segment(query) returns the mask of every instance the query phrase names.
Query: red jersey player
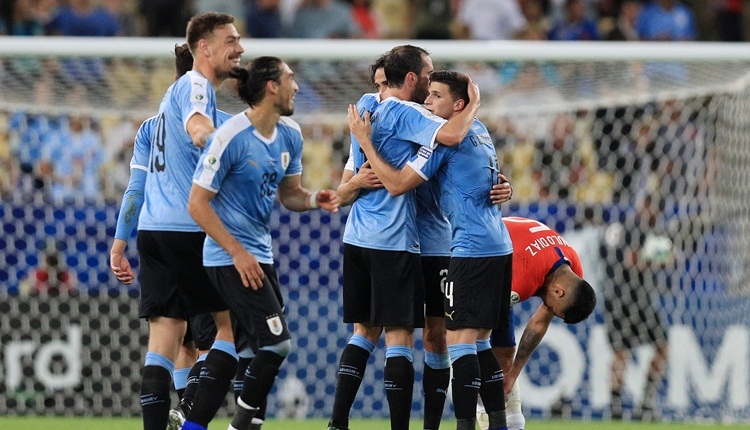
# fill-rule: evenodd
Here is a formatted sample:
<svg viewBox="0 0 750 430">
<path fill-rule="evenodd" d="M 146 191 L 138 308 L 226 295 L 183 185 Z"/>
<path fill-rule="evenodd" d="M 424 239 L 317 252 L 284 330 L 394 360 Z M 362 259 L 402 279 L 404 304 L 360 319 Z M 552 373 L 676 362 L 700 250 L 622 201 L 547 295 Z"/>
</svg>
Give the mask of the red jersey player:
<svg viewBox="0 0 750 430">
<path fill-rule="evenodd" d="M 513 245 L 511 305 L 521 302 L 533 296 L 541 297 L 542 302 L 527 324 L 519 343 L 517 355 L 513 326 L 507 332 L 495 331 L 492 335 L 492 347 L 504 371 L 504 386 L 506 394 L 506 411 L 509 430 L 522 429 L 525 421 L 521 412 L 520 392 L 515 382 L 521 370 L 543 337 L 553 318 L 557 316 L 569 324 L 575 324 L 587 318 L 593 310 L 596 300 L 593 288 L 583 278 L 583 270 L 577 253 L 560 234 L 539 221 L 517 217 L 505 217 L 503 220 L 510 234 Z M 480 412 L 478 419 L 481 427 L 484 423 Z"/>
</svg>

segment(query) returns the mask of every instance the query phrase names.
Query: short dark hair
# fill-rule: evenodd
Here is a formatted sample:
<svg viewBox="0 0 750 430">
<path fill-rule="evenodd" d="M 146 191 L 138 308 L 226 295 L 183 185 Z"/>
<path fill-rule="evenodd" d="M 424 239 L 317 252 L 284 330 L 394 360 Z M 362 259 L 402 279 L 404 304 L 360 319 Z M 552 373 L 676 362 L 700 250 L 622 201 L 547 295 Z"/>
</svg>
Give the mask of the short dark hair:
<svg viewBox="0 0 750 430">
<path fill-rule="evenodd" d="M 251 107 L 259 103 L 265 95 L 265 89 L 266 83 L 270 80 L 280 83 L 282 72 L 281 66 L 283 62 L 280 58 L 271 56 L 262 56 L 251 61 L 244 67 L 236 67 L 231 69 L 229 75 L 231 77 L 237 79 L 237 91 L 240 98 Z"/>
<path fill-rule="evenodd" d="M 197 47 L 198 42 L 202 39 L 208 38 L 214 30 L 218 27 L 234 23 L 235 19 L 232 15 L 215 12 L 206 12 L 194 16 L 188 21 L 186 33 L 187 43 L 192 53 Z"/>
<path fill-rule="evenodd" d="M 596 295 L 594 290 L 590 284 L 582 278 L 576 285 L 572 292 L 573 296 L 568 307 L 564 312 L 564 322 L 568 324 L 575 324 L 587 318 L 593 311 L 596 304 Z"/>
<path fill-rule="evenodd" d="M 465 74 L 454 71 L 444 70 L 431 72 L 429 79 L 431 83 L 434 82 L 441 83 L 447 85 L 451 96 L 455 100 L 463 99 L 466 104 L 470 102 L 468 91 L 469 79 Z"/>
<path fill-rule="evenodd" d="M 393 48 L 387 55 L 384 66 L 385 72 L 389 87 L 402 87 L 405 81 L 406 75 L 411 71 L 419 76 L 424 66 L 423 56 L 430 55 L 425 49 L 411 45 L 400 45 Z"/>
<path fill-rule="evenodd" d="M 374 63 L 369 66 L 370 78 L 371 83 L 376 85 L 375 78 L 375 74 L 378 69 L 386 67 L 385 66 L 386 59 L 388 55 L 388 51 L 378 57 Z"/>
<path fill-rule="evenodd" d="M 183 75 L 189 71 L 193 69 L 193 57 L 186 42 L 181 45 L 175 45 L 175 72 L 178 77 Z"/>
</svg>

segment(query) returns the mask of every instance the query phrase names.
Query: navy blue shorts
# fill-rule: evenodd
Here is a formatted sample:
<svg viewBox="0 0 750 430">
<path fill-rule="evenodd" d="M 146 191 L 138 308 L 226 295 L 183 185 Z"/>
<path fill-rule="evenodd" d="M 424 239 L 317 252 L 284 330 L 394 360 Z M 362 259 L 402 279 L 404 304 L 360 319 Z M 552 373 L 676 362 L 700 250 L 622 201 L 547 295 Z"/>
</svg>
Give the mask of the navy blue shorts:
<svg viewBox="0 0 750 430">
<path fill-rule="evenodd" d="M 472 258 L 451 257 L 444 300 L 447 329 L 480 328 L 499 330 L 507 329 L 510 325 L 510 297 L 512 274 L 512 254 L 503 256 Z"/>
<path fill-rule="evenodd" d="M 444 290 L 450 262 L 450 257 L 446 256 L 421 256 L 422 269 L 425 286 L 425 316 L 430 317 L 444 317 Z"/>
<path fill-rule="evenodd" d="M 258 348 L 276 344 L 291 338 L 283 310 L 284 303 L 279 287 L 277 274 L 272 264 L 259 264 L 264 273 L 263 287 L 257 290 L 245 287 L 238 271 L 234 266 L 206 267 L 208 275 L 225 301 L 229 304 L 232 317 L 241 331 L 252 335 L 253 341 L 251 347 Z M 241 339 L 237 339 L 238 350 L 242 349 Z"/>
<path fill-rule="evenodd" d="M 424 309 L 425 291 L 420 256 L 406 251 L 391 251 L 368 249 L 344 243 L 343 286 L 344 323 L 368 323 L 375 326 L 397 326 L 424 327 Z"/>
<path fill-rule="evenodd" d="M 137 244 L 140 260 L 140 272 L 141 298 L 139 308 L 139 316 L 145 318 L 156 316 L 187 319 L 195 315 L 228 309 L 208 277 L 202 263 L 202 252 L 205 233 L 199 232 L 141 231 L 137 235 Z"/>
</svg>

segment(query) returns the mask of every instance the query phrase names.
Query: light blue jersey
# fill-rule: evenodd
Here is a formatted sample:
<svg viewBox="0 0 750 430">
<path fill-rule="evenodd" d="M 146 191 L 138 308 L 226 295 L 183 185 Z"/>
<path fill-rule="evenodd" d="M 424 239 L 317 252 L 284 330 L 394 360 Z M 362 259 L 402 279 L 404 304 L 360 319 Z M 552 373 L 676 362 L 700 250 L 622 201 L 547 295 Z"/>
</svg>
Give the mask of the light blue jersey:
<svg viewBox="0 0 750 430">
<path fill-rule="evenodd" d="M 407 164 L 426 180 L 432 177 L 437 179 L 441 187 L 440 203 L 452 227 L 452 241 L 451 250 L 452 256 L 475 258 L 507 255 L 512 253 L 512 243 L 508 232 L 503 222 L 500 208 L 490 201 L 490 191 L 498 181 L 498 166 L 497 157 L 493 142 L 485 126 L 480 121 L 475 120 L 469 132 L 459 145 L 455 147 L 439 146 L 434 149 L 422 148 Z"/>
<path fill-rule="evenodd" d="M 129 238 L 138 220 L 144 200 L 145 183 L 149 166 L 151 147 L 153 132 L 158 116 L 148 118 L 142 123 L 137 132 L 134 142 L 134 151 L 130 163 L 131 174 L 128 186 L 124 193 L 116 227 L 115 238 L 125 240 Z M 225 111 L 217 110 L 219 125 L 232 116 Z"/>
<path fill-rule="evenodd" d="M 353 134 L 350 134 L 351 138 L 349 157 L 345 166 L 345 170 L 351 170 L 354 174 L 358 173 L 361 167 L 366 161 L 366 157 L 362 150 L 360 149 L 359 144 Z M 360 99 L 357 104 L 358 112 L 362 115 L 366 112 L 373 113 L 380 102 L 380 93 L 365 93 Z M 367 192 L 367 189 L 360 190 L 360 194 Z M 356 145 L 356 151 L 353 149 Z"/>
<path fill-rule="evenodd" d="M 116 227 L 115 238 L 127 241 L 136 225 L 142 206 L 144 199 L 145 179 L 146 181 L 151 145 L 151 139 L 152 131 L 157 120 L 156 116 L 147 119 L 142 123 L 137 132 L 135 138 L 133 155 L 130 162 L 130 168 L 131 172 L 129 182 L 123 196 Z"/>
<path fill-rule="evenodd" d="M 287 117 L 282 117 L 278 123 L 272 137 L 268 139 L 259 134 L 244 112 L 226 121 L 213 135 L 195 170 L 192 183 L 216 193 L 210 203 L 228 231 L 262 264 L 273 264 L 271 233 L 269 223 L 279 183 L 285 176 L 302 175 L 302 165 L 301 161 L 303 141 L 299 124 Z M 203 252 L 204 265 L 208 267 L 233 265 L 232 257 L 215 241 L 207 235 Z"/>
<path fill-rule="evenodd" d="M 421 255 L 433 257 L 440 256 L 451 256 L 451 251 L 452 235 L 451 226 L 440 205 L 440 198 L 441 192 L 440 185 L 437 180 L 429 180 L 419 185 L 415 190 L 416 194 L 417 213 L 416 219 L 421 251 Z"/>
<path fill-rule="evenodd" d="M 131 170 L 136 169 L 148 172 L 149 168 L 152 135 L 158 118 L 158 116 L 152 116 L 144 121 L 139 128 L 134 139 L 134 151 L 129 165 Z"/>
<path fill-rule="evenodd" d="M 411 191 L 397 197 L 392 197 L 385 188 L 362 190 L 353 204 L 347 222 L 343 239 L 345 243 L 372 249 L 420 253 L 420 245 L 416 225 L 416 208 L 415 193 Z M 389 98 L 377 105 L 371 116 L 373 145 L 383 159 L 400 170 L 412 156 L 419 146 L 434 147 L 436 134 L 446 120 L 434 115 L 418 104 L 393 98 Z M 355 173 L 366 160 L 357 142 L 353 138 L 352 143 L 353 166 Z M 358 110 L 361 116 L 369 106 L 364 96 L 358 103 Z"/>
<path fill-rule="evenodd" d="M 178 79 L 167 91 L 161 103 L 152 135 L 145 192 L 145 200 L 139 219 L 139 230 L 196 232 L 201 230 L 186 210 L 191 184 L 191 179 L 202 149 L 195 146 L 186 130 L 187 121 L 195 114 L 203 115 L 211 119 L 214 125 L 218 124 L 215 92 L 210 82 L 198 72 L 190 71 Z"/>
</svg>

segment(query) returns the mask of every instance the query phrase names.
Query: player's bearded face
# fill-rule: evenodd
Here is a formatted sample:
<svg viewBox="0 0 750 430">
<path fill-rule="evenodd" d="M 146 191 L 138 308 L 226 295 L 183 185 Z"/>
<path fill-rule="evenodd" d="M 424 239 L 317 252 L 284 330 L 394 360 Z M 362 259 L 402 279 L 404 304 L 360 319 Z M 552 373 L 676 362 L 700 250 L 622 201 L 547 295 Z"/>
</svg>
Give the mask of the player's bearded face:
<svg viewBox="0 0 750 430">
<path fill-rule="evenodd" d="M 415 88 L 412 96 L 411 101 L 417 103 L 423 103 L 427 97 L 429 92 L 428 88 L 429 86 L 429 76 L 433 70 L 433 65 L 431 59 L 425 55 L 423 65 L 423 67 L 419 76 L 419 80 Z"/>
<path fill-rule="evenodd" d="M 231 68 L 240 66 L 241 57 L 244 50 L 240 42 L 240 36 L 233 24 L 229 24 L 214 29 L 212 38 L 209 44 L 210 55 L 212 60 L 213 65 L 219 75 L 226 76 Z"/>
<path fill-rule="evenodd" d="M 299 89 L 298 85 L 294 79 L 293 71 L 284 63 L 283 68 L 284 71 L 280 80 L 280 84 L 277 102 L 277 106 L 280 116 L 291 116 L 294 112 L 294 99 Z"/>
</svg>

